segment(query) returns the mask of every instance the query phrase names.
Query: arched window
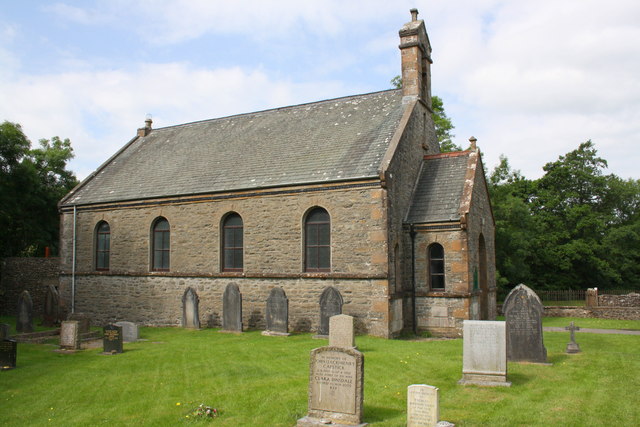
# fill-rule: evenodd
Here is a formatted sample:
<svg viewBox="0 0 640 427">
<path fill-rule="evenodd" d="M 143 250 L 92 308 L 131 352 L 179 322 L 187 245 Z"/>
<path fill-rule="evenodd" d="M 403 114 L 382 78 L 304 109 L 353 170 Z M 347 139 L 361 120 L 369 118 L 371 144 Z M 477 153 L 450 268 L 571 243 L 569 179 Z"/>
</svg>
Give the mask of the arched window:
<svg viewBox="0 0 640 427">
<path fill-rule="evenodd" d="M 170 227 L 169 223 L 166 219 L 161 217 L 156 220 L 153 226 L 152 247 L 152 271 L 169 271 L 170 267 Z"/>
<path fill-rule="evenodd" d="M 100 270 L 104 271 L 109 270 L 110 252 L 110 227 L 108 223 L 104 221 L 98 223 L 96 228 L 95 264 L 96 270 Z"/>
<path fill-rule="evenodd" d="M 325 209 L 319 208 L 315 208 L 308 213 L 305 222 L 305 271 L 311 272 L 330 271 L 330 254 L 331 250 L 330 243 L 330 218 L 328 213 Z"/>
<path fill-rule="evenodd" d="M 223 239 L 222 246 L 223 250 L 222 265 L 222 271 L 243 271 L 243 221 L 239 214 L 235 213 L 231 213 L 224 219 L 223 226 Z"/>
<path fill-rule="evenodd" d="M 445 290 L 445 280 L 444 257 L 444 249 L 440 244 L 436 243 L 430 245 L 428 249 L 429 281 L 430 288 L 434 290 Z"/>
</svg>

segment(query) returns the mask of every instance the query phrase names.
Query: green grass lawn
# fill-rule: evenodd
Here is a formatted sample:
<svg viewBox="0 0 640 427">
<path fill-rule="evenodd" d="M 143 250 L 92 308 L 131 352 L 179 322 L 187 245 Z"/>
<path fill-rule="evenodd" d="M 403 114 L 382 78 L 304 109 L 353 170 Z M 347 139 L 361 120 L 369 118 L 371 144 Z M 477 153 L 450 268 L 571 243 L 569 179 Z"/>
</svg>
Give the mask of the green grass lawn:
<svg viewBox="0 0 640 427">
<path fill-rule="evenodd" d="M 203 422 L 223 426 L 293 426 L 307 411 L 309 350 L 327 344 L 304 333 L 287 337 L 265 337 L 256 331 L 233 336 L 210 329 L 195 331 L 176 328 L 142 328 L 141 336 L 145 341 L 125 344 L 125 353 L 113 356 L 100 355 L 102 348 L 86 349 L 71 355 L 52 352 L 58 346 L 51 344 L 18 344 L 18 368 L 0 373 L 0 426 L 125 426 L 129 425 L 170 426 L 194 424 L 194 420 L 185 416 L 200 403 L 218 408 L 222 414 L 217 418 Z M 462 374 L 462 340 L 387 340 L 363 336 L 355 340 L 365 358 L 364 421 L 373 426 L 403 426 L 406 422 L 406 389 L 409 384 L 424 383 L 440 388 L 440 418 L 462 426 L 487 426 L 555 425 L 570 426 L 640 425 L 640 408 L 637 403 L 637 393 L 640 388 L 640 337 L 578 333 L 576 338 L 583 352 L 572 356 L 564 353 L 569 333 L 547 332 L 544 340 L 552 366 L 510 363 L 508 376 L 513 385 L 509 388 L 486 388 L 456 385 Z M 563 318 L 558 326 L 567 324 L 571 319 Z"/>
</svg>

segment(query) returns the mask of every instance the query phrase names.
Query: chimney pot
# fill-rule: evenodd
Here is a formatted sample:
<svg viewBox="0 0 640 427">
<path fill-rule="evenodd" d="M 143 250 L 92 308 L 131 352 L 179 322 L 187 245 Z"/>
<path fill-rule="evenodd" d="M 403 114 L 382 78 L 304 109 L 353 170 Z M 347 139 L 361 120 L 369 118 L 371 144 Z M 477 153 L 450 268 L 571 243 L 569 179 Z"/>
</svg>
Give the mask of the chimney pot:
<svg viewBox="0 0 640 427">
<path fill-rule="evenodd" d="M 477 148 L 477 144 L 476 146 L 477 139 L 473 136 L 472 136 L 469 138 L 471 151 L 472 150 L 476 150 Z"/>
<path fill-rule="evenodd" d="M 414 8 L 413 7 L 410 11 L 412 17 L 412 21 L 417 21 L 418 11 L 418 9 Z"/>
</svg>

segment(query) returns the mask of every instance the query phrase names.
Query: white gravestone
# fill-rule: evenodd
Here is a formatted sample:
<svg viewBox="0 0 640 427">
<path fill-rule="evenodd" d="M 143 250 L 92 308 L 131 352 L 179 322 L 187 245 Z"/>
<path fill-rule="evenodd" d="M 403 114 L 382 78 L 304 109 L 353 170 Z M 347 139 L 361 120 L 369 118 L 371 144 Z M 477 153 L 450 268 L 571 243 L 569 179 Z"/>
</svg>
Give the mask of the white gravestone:
<svg viewBox="0 0 640 427">
<path fill-rule="evenodd" d="M 348 315 L 340 314 L 341 315 L 332 316 L 329 320 L 329 346 L 348 348 L 355 348 L 354 331 L 354 318 Z"/>
<path fill-rule="evenodd" d="M 507 381 L 506 329 L 505 321 L 485 321 L 463 320 L 463 376 L 459 383 L 463 385 L 472 384 L 486 386 L 509 386 L 512 384 Z"/>
<path fill-rule="evenodd" d="M 407 392 L 407 427 L 435 427 L 439 420 L 439 406 L 438 393 L 439 389 L 435 387 L 423 384 L 415 384 L 409 386 Z"/>
</svg>

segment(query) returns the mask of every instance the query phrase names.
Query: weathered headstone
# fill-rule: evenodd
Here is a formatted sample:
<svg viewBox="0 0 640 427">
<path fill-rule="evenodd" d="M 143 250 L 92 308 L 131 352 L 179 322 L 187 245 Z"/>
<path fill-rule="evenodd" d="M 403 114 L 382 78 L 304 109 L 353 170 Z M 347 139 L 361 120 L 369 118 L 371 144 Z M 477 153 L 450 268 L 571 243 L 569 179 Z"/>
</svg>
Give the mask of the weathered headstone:
<svg viewBox="0 0 640 427">
<path fill-rule="evenodd" d="M 329 319 L 333 316 L 341 314 L 342 312 L 343 299 L 340 293 L 336 288 L 329 286 L 323 290 L 320 299 L 320 320 L 318 332 L 317 336 L 327 336 L 329 333 Z"/>
<path fill-rule="evenodd" d="M 275 287 L 271 289 L 266 306 L 266 329 L 263 333 L 263 335 L 289 335 L 288 330 L 288 299 L 283 289 L 279 287 Z"/>
<path fill-rule="evenodd" d="M 103 327 L 103 352 L 106 354 L 117 354 L 123 352 L 123 340 L 122 327 L 112 324 L 110 324 Z"/>
<path fill-rule="evenodd" d="M 308 415 L 298 420 L 298 426 L 316 426 L 320 423 L 336 425 L 367 425 L 361 424 L 363 403 L 364 357 L 360 352 L 354 349 L 327 346 L 311 350 L 308 396 Z"/>
<path fill-rule="evenodd" d="M 85 334 L 90 332 L 91 320 L 89 316 L 83 313 L 75 312 L 77 313 L 70 313 L 67 320 L 77 321 L 79 325 L 79 334 Z"/>
<path fill-rule="evenodd" d="M 506 326 L 504 321 L 485 321 L 463 320 L 463 377 L 458 383 L 463 385 L 472 384 L 484 386 L 511 386 L 507 379 L 506 334 Z"/>
<path fill-rule="evenodd" d="M 199 312 L 199 298 L 196 292 L 193 288 L 189 287 L 185 291 L 182 298 L 182 305 L 183 309 L 182 320 L 182 326 L 187 328 L 200 329 Z"/>
<path fill-rule="evenodd" d="M 80 322 L 76 320 L 70 320 L 61 322 L 60 335 L 60 348 L 67 350 L 75 350 L 80 349 Z"/>
<path fill-rule="evenodd" d="M 575 332 L 581 329 L 577 326 L 575 326 L 573 321 L 572 321 L 569 326 L 565 327 L 565 329 L 570 331 L 570 341 L 567 345 L 566 349 L 566 353 L 573 354 L 582 352 L 579 346 L 579 345 L 575 340 Z"/>
<path fill-rule="evenodd" d="M 124 342 L 136 342 L 139 338 L 139 328 L 137 324 L 132 322 L 126 321 L 119 321 L 114 324 L 122 328 L 122 334 Z"/>
<path fill-rule="evenodd" d="M 330 325 L 329 332 L 329 346 L 347 348 L 355 348 L 354 327 L 354 318 L 348 315 L 340 314 L 341 315 L 332 316 L 329 321 Z"/>
<path fill-rule="evenodd" d="M 438 388 L 429 385 L 421 384 L 409 385 L 407 392 L 407 427 L 435 427 L 439 421 L 439 411 Z"/>
<path fill-rule="evenodd" d="M 547 363 L 547 352 L 543 342 L 542 318 L 544 310 L 543 304 L 535 292 L 525 285 L 521 284 L 512 289 L 503 303 L 503 312 L 505 317 L 506 327 L 507 361 L 523 361 L 541 363 Z"/>
<path fill-rule="evenodd" d="M 233 283 L 229 283 L 225 289 L 223 296 L 223 320 L 222 329 L 225 331 L 238 332 L 242 332 L 243 327 L 242 322 L 242 296 L 238 286 Z"/>
<path fill-rule="evenodd" d="M 8 339 L 10 334 L 10 328 L 9 324 L 4 323 L 0 323 L 0 339 Z"/>
<path fill-rule="evenodd" d="M 11 369 L 16 367 L 17 351 L 17 341 L 13 340 L 6 339 L 2 339 L 0 342 L 0 370 L 6 370 Z"/>
<path fill-rule="evenodd" d="M 586 306 L 589 307 L 597 307 L 598 305 L 598 289 L 596 288 L 588 288 L 586 292 Z"/>
<path fill-rule="evenodd" d="M 31 297 L 28 291 L 24 290 L 20 295 L 18 299 L 18 303 L 16 321 L 16 331 L 20 333 L 28 333 L 34 331 L 33 322 L 33 305 Z"/>
<path fill-rule="evenodd" d="M 59 296 L 58 292 L 53 285 L 50 284 L 47 288 L 47 291 L 45 295 L 45 299 L 43 311 L 43 320 L 42 324 L 49 327 L 57 325 L 60 319 L 59 312 Z"/>
</svg>

